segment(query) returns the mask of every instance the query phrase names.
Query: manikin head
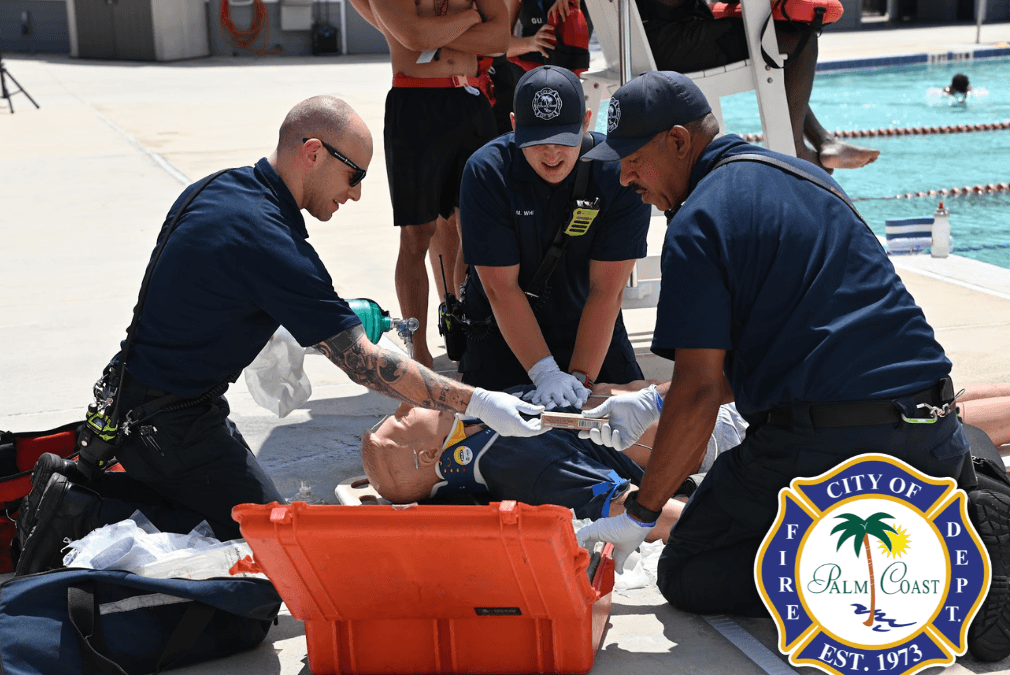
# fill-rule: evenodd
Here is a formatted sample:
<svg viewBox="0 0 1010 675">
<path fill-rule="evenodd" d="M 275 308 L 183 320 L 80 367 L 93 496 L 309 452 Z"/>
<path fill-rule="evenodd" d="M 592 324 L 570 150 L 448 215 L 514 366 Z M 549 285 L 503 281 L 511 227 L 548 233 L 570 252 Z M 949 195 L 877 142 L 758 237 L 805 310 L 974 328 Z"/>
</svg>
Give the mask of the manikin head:
<svg viewBox="0 0 1010 675">
<path fill-rule="evenodd" d="M 702 150 L 719 132 L 718 123 L 706 98 L 690 78 L 672 71 L 654 71 L 645 73 L 624 85 L 612 97 L 608 112 L 608 134 L 606 142 L 586 154 L 587 158 L 605 161 L 621 161 L 621 183 L 633 187 L 646 202 L 666 211 L 678 205 L 688 196 L 691 172 Z"/>
<path fill-rule="evenodd" d="M 269 159 L 300 206 L 320 221 L 327 221 L 348 200 L 357 201 L 360 197 L 362 172 L 368 168 L 373 152 L 371 135 L 364 122 L 345 101 L 331 96 L 317 96 L 302 101 L 290 110 L 280 127 L 278 145 Z"/>
<path fill-rule="evenodd" d="M 435 468 L 442 453 L 443 445 L 453 426 L 455 416 L 451 413 L 415 407 L 407 408 L 401 407 L 396 414 L 388 416 L 375 427 L 363 434 L 361 448 L 363 466 L 373 488 L 384 498 L 395 503 L 409 503 L 430 496 L 431 490 L 441 479 L 436 472 Z"/>
<path fill-rule="evenodd" d="M 578 160 L 583 136 L 589 125 L 590 115 L 586 110 L 584 94 L 580 80 L 569 69 L 553 66 L 541 66 L 526 73 L 517 83 L 511 116 L 517 146 L 536 173 L 550 185 L 558 185 L 565 180 L 575 167 Z"/>
</svg>

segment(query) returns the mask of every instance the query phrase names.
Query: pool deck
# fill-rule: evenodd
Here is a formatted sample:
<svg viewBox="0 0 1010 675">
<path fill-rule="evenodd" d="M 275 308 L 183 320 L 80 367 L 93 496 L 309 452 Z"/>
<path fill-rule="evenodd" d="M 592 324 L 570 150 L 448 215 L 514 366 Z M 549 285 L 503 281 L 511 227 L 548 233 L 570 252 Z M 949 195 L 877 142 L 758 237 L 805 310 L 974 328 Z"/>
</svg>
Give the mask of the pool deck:
<svg viewBox="0 0 1010 675">
<path fill-rule="evenodd" d="M 331 273 L 338 293 L 346 297 L 371 297 L 397 315 L 392 278 L 397 251 L 382 157 L 383 104 L 391 70 L 385 57 L 210 59 L 166 64 L 78 61 L 65 56 L 6 55 L 5 65 L 42 107 L 36 111 L 22 94 L 14 97 L 15 115 L 0 107 L 0 290 L 0 375 L 0 429 L 39 430 L 80 418 L 90 398 L 91 386 L 122 337 L 158 227 L 184 183 L 223 167 L 248 164 L 271 151 L 282 115 L 297 101 L 320 92 L 343 97 L 364 117 L 376 141 L 376 152 L 361 202 L 346 204 L 329 224 L 307 219 L 312 241 Z M 307 405 L 281 421 L 256 406 L 241 378 L 229 394 L 235 420 L 285 495 L 295 493 L 299 479 L 310 479 L 315 494 L 332 501 L 332 488 L 342 479 L 362 472 L 357 452 L 359 434 L 396 405 L 356 385 L 321 358 L 310 357 L 305 364 L 315 391 Z M 954 382 L 1010 382 L 1010 271 L 954 256 L 940 261 L 922 257 L 893 259 L 903 280 L 922 307 L 954 364 Z M 765 673 L 700 617 L 673 611 L 652 587 L 616 594 L 609 630 L 593 673 Z M 822 61 L 961 50 L 974 46 L 974 25 L 825 34 L 820 41 Z M 286 614 L 261 648 L 228 660 L 181 669 L 178 673 L 308 674 L 303 625 Z M 670 363 L 647 354 L 655 310 L 640 309 L 626 312 L 627 325 L 650 376 L 669 377 Z M 739 620 L 740 624 L 771 651 L 777 638 L 770 620 Z M 1010 672 L 1010 664 L 983 664 L 963 656 L 949 672 Z M 1010 40 L 1010 24 L 984 25 L 982 35 L 987 46 Z M 650 253 L 658 253 L 662 238 L 661 218 L 650 233 Z M 432 327 L 428 343 L 440 343 Z"/>
<path fill-rule="evenodd" d="M 1010 34 L 1007 24 L 986 24 L 981 27 L 980 42 L 976 44 L 976 25 L 960 24 L 955 26 L 933 26 L 910 28 L 876 28 L 853 32 L 824 32 L 819 40 L 819 65 L 837 61 L 858 60 L 864 61 L 880 58 L 949 52 L 960 53 L 1006 48 Z"/>
</svg>

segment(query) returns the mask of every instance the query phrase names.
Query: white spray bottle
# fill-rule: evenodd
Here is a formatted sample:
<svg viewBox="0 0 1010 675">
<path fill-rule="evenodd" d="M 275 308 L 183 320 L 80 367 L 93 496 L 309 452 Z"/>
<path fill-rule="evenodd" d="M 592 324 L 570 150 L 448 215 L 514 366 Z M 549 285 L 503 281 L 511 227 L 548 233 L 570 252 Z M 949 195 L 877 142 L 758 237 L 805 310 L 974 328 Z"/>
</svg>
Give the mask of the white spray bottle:
<svg viewBox="0 0 1010 675">
<path fill-rule="evenodd" d="M 950 250 L 950 234 L 949 211 L 945 207 L 943 202 L 940 202 L 938 207 L 934 214 L 934 220 L 932 228 L 931 256 L 935 258 L 944 258 L 948 257 Z"/>
</svg>

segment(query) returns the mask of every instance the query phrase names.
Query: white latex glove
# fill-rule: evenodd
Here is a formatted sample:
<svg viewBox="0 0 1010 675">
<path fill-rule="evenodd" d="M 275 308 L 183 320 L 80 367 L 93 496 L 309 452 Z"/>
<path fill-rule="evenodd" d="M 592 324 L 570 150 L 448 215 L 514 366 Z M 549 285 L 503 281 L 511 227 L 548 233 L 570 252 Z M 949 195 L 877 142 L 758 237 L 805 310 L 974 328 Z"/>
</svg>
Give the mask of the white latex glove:
<svg viewBox="0 0 1010 675">
<path fill-rule="evenodd" d="M 579 437 L 584 439 L 589 438 L 595 443 L 623 451 L 632 445 L 650 426 L 660 419 L 659 396 L 655 386 L 652 385 L 642 390 L 611 397 L 598 407 L 582 412 L 583 416 L 593 418 L 609 417 L 609 421 L 602 428 L 580 431 Z"/>
<path fill-rule="evenodd" d="M 533 403 L 546 406 L 549 410 L 557 407 L 572 406 L 579 409 L 585 403 L 591 392 L 572 375 L 561 371 L 553 357 L 548 356 L 536 363 L 528 372 L 529 377 L 537 388 L 533 399 Z"/>
<path fill-rule="evenodd" d="M 547 430 L 541 427 L 539 416 L 544 410 L 543 406 L 530 404 L 511 394 L 486 390 L 478 387 L 474 391 L 464 414 L 478 418 L 495 431 L 504 436 L 532 437 Z M 520 413 L 538 417 L 528 420 L 521 418 Z"/>
<path fill-rule="evenodd" d="M 600 519 L 581 529 L 577 533 L 578 544 L 589 549 L 595 542 L 611 542 L 614 546 L 614 554 L 615 570 L 619 573 L 623 572 L 625 563 L 630 554 L 642 544 L 655 523 L 643 523 L 630 517 L 626 512 L 618 516 Z"/>
</svg>

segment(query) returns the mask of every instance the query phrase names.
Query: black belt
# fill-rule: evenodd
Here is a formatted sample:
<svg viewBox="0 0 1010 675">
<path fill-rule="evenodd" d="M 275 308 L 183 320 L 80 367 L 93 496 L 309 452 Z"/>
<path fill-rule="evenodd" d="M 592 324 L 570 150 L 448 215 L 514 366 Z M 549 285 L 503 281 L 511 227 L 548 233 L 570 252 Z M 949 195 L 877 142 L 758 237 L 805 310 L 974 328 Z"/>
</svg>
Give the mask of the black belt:
<svg viewBox="0 0 1010 675">
<path fill-rule="evenodd" d="M 795 412 L 798 408 L 808 408 L 811 425 L 815 428 L 835 428 L 878 425 L 899 423 L 905 418 L 894 400 L 879 400 L 877 401 L 847 402 L 786 406 L 777 407 L 767 413 L 767 424 L 778 427 L 791 428 L 795 426 L 794 420 L 802 415 Z M 952 381 L 948 378 L 943 378 L 934 386 L 911 396 L 915 404 L 923 404 L 939 408 L 954 401 L 954 393 Z M 919 416 L 927 420 L 931 417 L 928 410 Z"/>
<path fill-rule="evenodd" d="M 143 391 L 146 396 L 151 398 L 130 410 L 127 414 L 127 420 L 132 424 L 136 424 L 146 420 L 159 413 L 177 411 L 190 408 L 208 402 L 214 398 L 223 394 L 232 382 L 236 381 L 241 370 L 222 382 L 203 393 L 192 397 L 184 397 L 153 387 L 148 386 L 126 373 L 124 389 L 130 389 L 136 391 Z"/>
</svg>

